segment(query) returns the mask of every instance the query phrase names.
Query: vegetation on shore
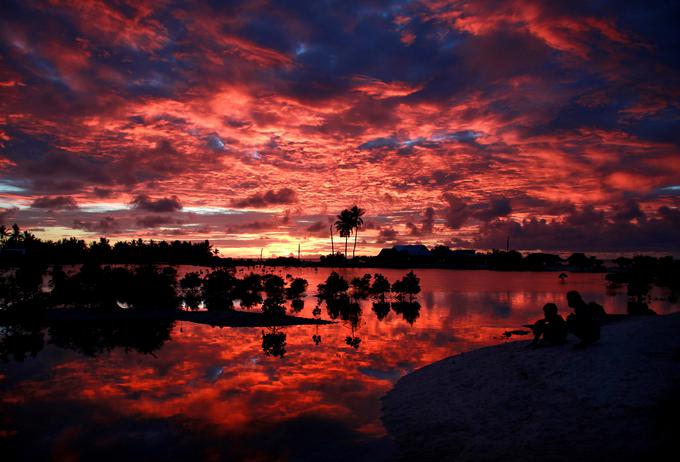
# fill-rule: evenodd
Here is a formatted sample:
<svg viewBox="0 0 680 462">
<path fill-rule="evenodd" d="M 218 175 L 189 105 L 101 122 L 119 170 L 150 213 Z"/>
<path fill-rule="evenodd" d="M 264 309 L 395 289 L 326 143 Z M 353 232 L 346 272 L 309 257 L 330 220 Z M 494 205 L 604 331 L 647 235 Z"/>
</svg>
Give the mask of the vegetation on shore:
<svg viewBox="0 0 680 462">
<path fill-rule="evenodd" d="M 286 302 L 290 302 L 291 311 L 300 312 L 304 305 L 303 298 L 308 285 L 306 280 L 288 275 L 285 280 L 279 276 L 268 274 L 250 274 L 240 278 L 236 276 L 232 268 L 218 268 L 204 274 L 200 272 L 189 272 L 178 281 L 176 268 L 169 266 L 139 265 L 130 267 L 103 265 L 87 263 L 72 271 L 66 271 L 60 266 L 47 267 L 43 264 L 27 261 L 21 265 L 4 270 L 0 278 L 0 311 L 26 316 L 45 309 L 75 307 L 91 310 L 108 311 L 124 309 L 137 310 L 175 311 L 181 308 L 193 310 L 203 307 L 209 311 L 233 310 L 237 301 L 246 310 L 260 304 L 263 313 L 273 319 L 286 314 Z M 49 290 L 44 290 L 43 279 L 49 279 Z"/>
<path fill-rule="evenodd" d="M 672 303 L 677 303 L 680 297 L 680 261 L 675 260 L 671 257 L 656 258 L 645 256 L 637 256 L 633 258 L 621 257 L 615 260 L 618 266 L 618 271 L 607 274 L 606 279 L 612 287 L 625 284 L 627 289 L 629 314 L 651 314 L 655 313 L 648 307 L 652 299 L 651 290 L 654 285 L 670 289 L 668 300 Z"/>
<path fill-rule="evenodd" d="M 56 241 L 42 240 L 27 231 L 23 231 L 15 223 L 9 231 L 5 226 L 0 226 L 0 266 L 9 267 L 23 265 L 27 260 L 34 263 L 63 265 L 88 263 L 99 264 L 185 264 L 214 267 L 256 266 L 325 267 L 481 269 L 500 271 L 552 271 L 607 272 L 604 262 L 596 257 L 576 252 L 565 258 L 555 254 L 536 252 L 524 254 L 515 250 L 482 252 L 471 249 L 454 249 L 441 245 L 430 248 L 423 246 L 398 246 L 383 250 L 376 256 L 355 256 L 358 231 L 362 228 L 364 210 L 355 206 L 343 211 L 334 224 L 341 236 L 346 238 L 345 253 L 337 252 L 321 256 L 318 261 L 301 259 L 293 256 L 262 259 L 218 257 L 219 252 L 209 241 L 193 242 L 175 240 L 171 242 L 139 239 L 112 243 L 104 237 L 90 243 L 73 237 Z M 678 268 L 680 262 L 670 257 L 657 258 L 644 256 L 635 260 L 658 261 L 660 266 Z M 618 271 L 627 271 L 633 260 L 622 257 L 616 260 L 619 265 Z M 348 257 L 348 240 L 353 234 L 355 239 L 351 258 Z M 422 249 L 417 253 L 410 252 L 408 247 Z"/>
<path fill-rule="evenodd" d="M 281 356 L 285 354 L 286 335 L 279 326 L 297 324 L 319 324 L 327 321 L 286 316 L 287 304 L 293 313 L 298 313 L 304 306 L 304 298 L 308 285 L 305 279 L 286 276 L 250 274 L 240 278 L 235 275 L 232 268 L 220 268 L 207 272 L 189 272 L 178 281 L 176 268 L 148 265 L 114 266 L 86 263 L 76 270 L 66 271 L 60 266 L 52 267 L 26 260 L 20 266 L 4 269 L 0 275 L 0 323 L 3 327 L 0 339 L 0 358 L 7 360 L 10 356 L 20 360 L 30 354 L 34 356 L 44 347 L 47 335 L 51 344 L 75 350 L 88 355 L 96 355 L 120 347 L 144 353 L 152 353 L 168 340 L 176 321 L 188 321 L 216 326 L 262 326 L 262 348 L 266 355 Z M 249 309 L 259 305 L 260 313 L 235 311 L 237 302 L 241 308 Z M 44 280 L 49 280 L 49 290 L 45 290 Z"/>
</svg>

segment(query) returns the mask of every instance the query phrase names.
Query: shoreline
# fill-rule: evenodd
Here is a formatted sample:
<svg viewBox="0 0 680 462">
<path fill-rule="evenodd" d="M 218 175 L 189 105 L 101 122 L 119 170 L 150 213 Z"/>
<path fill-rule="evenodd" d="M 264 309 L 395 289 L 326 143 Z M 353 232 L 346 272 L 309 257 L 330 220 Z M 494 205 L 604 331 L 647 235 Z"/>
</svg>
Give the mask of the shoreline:
<svg viewBox="0 0 680 462">
<path fill-rule="evenodd" d="M 563 272 L 571 273 L 604 274 L 611 272 L 620 272 L 614 267 L 608 267 L 596 269 L 563 266 L 539 268 L 517 267 L 498 267 L 483 265 L 464 265 L 441 263 L 423 263 L 408 261 L 398 263 L 382 262 L 334 262 L 330 263 L 308 260 L 282 261 L 270 260 L 230 259 L 223 259 L 219 261 L 197 262 L 190 261 L 186 262 L 160 261 L 139 262 L 131 261 L 126 262 L 116 261 L 108 261 L 96 262 L 100 266 L 143 266 L 147 265 L 158 266 L 192 266 L 210 268 L 235 268 L 239 267 L 246 268 L 264 267 L 271 268 L 323 268 L 338 269 L 342 268 L 363 269 L 429 269 L 473 271 L 558 273 Z M 47 267 L 60 266 L 76 266 L 85 264 L 85 261 L 72 261 L 68 262 L 44 263 Z M 0 268 L 13 268 L 19 266 L 11 261 L 1 261 Z"/>
<path fill-rule="evenodd" d="M 102 311 L 82 309 L 58 308 L 34 314 L 29 317 L 25 316 L 13 316 L 7 313 L 0 312 L 0 325 L 6 325 L 26 323 L 32 323 L 40 325 L 49 325 L 63 323 L 75 324 L 120 323 L 126 323 L 140 321 L 182 321 L 218 327 L 261 327 L 307 325 L 321 325 L 330 324 L 334 322 L 325 320 L 286 315 L 278 318 L 268 318 L 264 313 L 233 310 L 217 311 L 197 311 L 128 310 Z"/>
<path fill-rule="evenodd" d="M 677 416 L 680 408 L 680 312 L 672 315 L 631 318 L 603 326 L 601 341 L 587 348 L 575 349 L 576 339 L 572 336 L 564 346 L 526 349 L 527 341 L 515 341 L 471 351 L 447 358 L 417 370 L 401 378 L 383 399 L 383 422 L 389 434 L 395 439 L 403 460 L 520 460 L 524 461 L 611 460 L 663 460 L 663 449 L 674 447 L 673 439 L 678 429 Z"/>
</svg>

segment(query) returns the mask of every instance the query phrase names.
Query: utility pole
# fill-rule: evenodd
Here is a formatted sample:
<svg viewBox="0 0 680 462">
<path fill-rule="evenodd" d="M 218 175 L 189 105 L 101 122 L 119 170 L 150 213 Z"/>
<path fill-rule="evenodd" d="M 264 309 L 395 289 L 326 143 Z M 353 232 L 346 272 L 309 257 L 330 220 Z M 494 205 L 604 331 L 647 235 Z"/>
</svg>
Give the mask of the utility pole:
<svg viewBox="0 0 680 462">
<path fill-rule="evenodd" d="M 300 255 L 300 242 L 298 245 L 298 258 L 299 262 L 301 260 Z"/>
</svg>

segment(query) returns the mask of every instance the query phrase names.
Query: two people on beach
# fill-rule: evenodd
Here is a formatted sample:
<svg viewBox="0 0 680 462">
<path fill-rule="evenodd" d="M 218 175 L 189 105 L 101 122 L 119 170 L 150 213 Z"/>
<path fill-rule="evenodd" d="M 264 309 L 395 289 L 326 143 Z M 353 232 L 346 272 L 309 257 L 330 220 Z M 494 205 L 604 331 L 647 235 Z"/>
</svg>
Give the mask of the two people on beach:
<svg viewBox="0 0 680 462">
<path fill-rule="evenodd" d="M 600 325 L 606 316 L 604 308 L 595 302 L 586 303 L 578 291 L 571 291 L 566 294 L 568 306 L 574 310 L 567 316 L 566 321 L 558 312 L 558 307 L 553 303 L 548 303 L 543 307 L 544 318 L 531 325 L 526 326 L 532 329 L 534 336 L 531 346 L 550 345 L 560 345 L 566 342 L 568 333 L 572 333 L 581 340 L 579 346 L 587 346 L 600 339 Z"/>
</svg>

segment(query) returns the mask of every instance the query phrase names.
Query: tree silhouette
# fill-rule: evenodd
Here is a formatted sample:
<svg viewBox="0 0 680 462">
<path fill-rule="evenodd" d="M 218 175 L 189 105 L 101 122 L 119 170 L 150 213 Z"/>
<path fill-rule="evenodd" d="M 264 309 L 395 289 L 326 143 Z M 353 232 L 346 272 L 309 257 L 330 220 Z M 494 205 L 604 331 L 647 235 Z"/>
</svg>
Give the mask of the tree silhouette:
<svg viewBox="0 0 680 462">
<path fill-rule="evenodd" d="M 386 295 L 390 293 L 391 286 L 390 282 L 380 273 L 374 274 L 373 283 L 370 290 L 372 295 L 378 299 L 380 303 L 385 303 L 385 299 Z"/>
<path fill-rule="evenodd" d="M 262 339 L 262 350 L 266 356 L 270 356 L 283 358 L 286 352 L 286 340 L 287 336 L 285 332 L 279 331 L 277 327 L 267 327 L 267 333 L 263 330 L 261 331 Z"/>
<path fill-rule="evenodd" d="M 400 280 L 395 281 L 392 285 L 392 292 L 394 292 L 398 301 L 404 301 L 413 302 L 413 297 L 421 291 L 420 280 L 412 270 Z"/>
<path fill-rule="evenodd" d="M 391 306 L 389 302 L 382 302 L 378 301 L 372 303 L 372 310 L 376 315 L 379 321 L 382 321 L 389 313 Z"/>
<path fill-rule="evenodd" d="M 354 228 L 354 219 L 352 213 L 350 209 L 345 209 L 338 215 L 335 224 L 336 229 L 339 233 L 340 236 L 345 238 L 345 258 L 347 258 L 348 239 L 351 235 Z"/>
<path fill-rule="evenodd" d="M 261 294 L 263 289 L 262 276 L 252 273 L 240 280 L 237 286 L 237 298 L 240 299 L 240 306 L 243 308 L 251 308 L 256 305 L 260 304 L 263 300 Z"/>
<path fill-rule="evenodd" d="M 285 293 L 285 281 L 279 276 L 272 274 L 268 274 L 263 277 L 263 287 L 267 296 L 264 300 L 261 308 L 263 313 L 270 318 L 277 318 L 285 315 L 284 297 Z"/>
<path fill-rule="evenodd" d="M 198 272 L 189 272 L 181 279 L 179 283 L 181 290 L 183 300 L 187 308 L 193 310 L 197 310 L 202 300 L 201 292 L 202 278 Z"/>
<path fill-rule="evenodd" d="M 352 296 L 357 300 L 362 299 L 366 299 L 370 293 L 371 285 L 371 275 L 367 273 L 360 278 L 356 277 L 351 280 L 351 284 L 353 291 Z"/>
<path fill-rule="evenodd" d="M 357 242 L 358 230 L 362 228 L 364 222 L 363 221 L 362 217 L 365 213 L 365 210 L 362 209 L 355 205 L 350 209 L 350 210 L 354 232 L 355 240 L 354 238 L 353 255 L 354 260 L 356 247 Z"/>
<path fill-rule="evenodd" d="M 411 325 L 415 322 L 415 320 L 419 317 L 421 305 L 416 301 L 408 301 L 403 300 L 399 301 L 396 301 L 391 304 L 392 309 L 398 314 L 402 315 L 403 319 Z"/>
<path fill-rule="evenodd" d="M 347 298 L 347 290 L 349 289 L 349 285 L 345 279 L 334 270 L 327 278 L 325 282 L 317 285 L 317 298 L 322 301 L 326 301 L 338 298 Z"/>
<path fill-rule="evenodd" d="M 224 310 L 233 309 L 233 303 L 235 295 L 235 290 L 237 281 L 232 272 L 226 269 L 217 269 L 206 276 L 203 280 L 203 297 L 205 305 L 208 310 Z"/>
<path fill-rule="evenodd" d="M 14 243 L 16 243 L 20 241 L 21 235 L 20 228 L 15 222 L 12 226 L 12 232 L 10 237 L 10 241 Z"/>
</svg>

